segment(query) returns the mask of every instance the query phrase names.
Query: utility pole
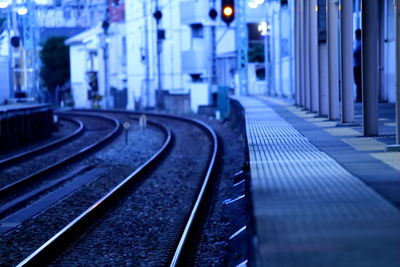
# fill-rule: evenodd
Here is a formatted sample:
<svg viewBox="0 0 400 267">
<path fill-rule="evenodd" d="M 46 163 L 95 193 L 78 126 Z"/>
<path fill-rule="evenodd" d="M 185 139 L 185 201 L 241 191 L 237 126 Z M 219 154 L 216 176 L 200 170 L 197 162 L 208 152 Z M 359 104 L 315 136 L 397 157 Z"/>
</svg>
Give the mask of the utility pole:
<svg viewBox="0 0 400 267">
<path fill-rule="evenodd" d="M 26 57 L 25 67 L 26 71 L 26 82 L 28 94 L 38 100 L 40 100 L 38 72 L 38 62 L 37 45 L 38 35 L 36 21 L 36 3 L 32 0 L 25 0 L 25 6 L 28 10 L 27 14 L 23 16 L 23 27 L 24 45 Z"/>
</svg>

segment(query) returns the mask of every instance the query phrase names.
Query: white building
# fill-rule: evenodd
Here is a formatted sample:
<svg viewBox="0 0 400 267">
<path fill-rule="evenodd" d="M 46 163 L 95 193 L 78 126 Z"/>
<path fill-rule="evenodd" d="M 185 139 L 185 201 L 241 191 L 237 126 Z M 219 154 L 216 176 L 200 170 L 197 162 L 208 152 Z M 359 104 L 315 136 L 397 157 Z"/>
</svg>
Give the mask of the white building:
<svg viewBox="0 0 400 267">
<path fill-rule="evenodd" d="M 189 107 L 192 112 L 197 112 L 199 106 L 213 104 L 212 94 L 218 91 L 218 86 L 226 86 L 230 88 L 238 95 L 238 82 L 236 52 L 236 20 L 228 28 L 219 15 L 214 22 L 209 15 L 210 9 L 214 7 L 220 15 L 220 1 L 201 0 L 197 1 L 177 1 L 159 0 L 156 8 L 156 1 L 147 1 L 125 0 L 125 20 L 111 24 L 108 38 L 110 58 L 108 62 L 109 75 L 108 79 L 110 87 L 120 90 L 127 88 L 127 108 L 132 109 L 152 108 L 156 106 L 156 92 L 161 89 L 167 109 L 178 108 L 187 112 Z M 90 105 L 87 99 L 88 81 L 86 73 L 92 69 L 98 72 L 99 93 L 103 96 L 112 94 L 104 90 L 105 83 L 104 76 L 105 69 L 102 55 L 103 49 L 101 42 L 102 32 L 91 30 L 82 35 L 71 38 L 67 42 L 71 47 L 71 82 L 74 92 L 74 97 L 85 97 L 84 101 L 75 99 L 77 105 Z M 266 94 L 267 86 L 263 78 L 259 78 L 256 72 L 265 68 L 263 62 L 249 63 L 249 76 L 248 90 L 249 94 Z M 247 21 L 251 26 L 256 27 L 266 19 L 265 5 L 259 5 L 252 8 L 246 7 Z M 153 15 L 157 8 L 163 13 L 158 25 Z M 86 44 L 82 37 L 90 34 L 91 45 Z M 157 29 L 160 38 L 159 45 L 159 58 L 157 54 Z M 213 39 L 216 45 L 213 61 Z M 285 79 L 289 79 L 288 75 L 289 71 L 285 69 Z M 253 42 L 264 43 L 261 39 Z M 113 107 L 111 98 L 109 107 Z M 285 68 L 289 69 L 288 63 Z"/>
</svg>

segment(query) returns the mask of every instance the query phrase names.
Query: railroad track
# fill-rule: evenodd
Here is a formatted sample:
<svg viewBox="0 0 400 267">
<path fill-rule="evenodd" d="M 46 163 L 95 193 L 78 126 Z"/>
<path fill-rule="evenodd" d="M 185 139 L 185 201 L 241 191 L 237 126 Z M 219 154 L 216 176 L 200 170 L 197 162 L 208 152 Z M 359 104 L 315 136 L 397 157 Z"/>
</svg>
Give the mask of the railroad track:
<svg viewBox="0 0 400 267">
<path fill-rule="evenodd" d="M 97 120 L 103 120 L 112 126 L 103 134 L 97 140 L 87 143 L 72 153 L 68 153 L 54 162 L 48 165 L 4 186 L 0 190 L 0 218 L 3 218 L 1 222 L 0 233 L 6 233 L 19 225 L 17 223 L 7 224 L 8 221 L 16 222 L 14 217 L 18 217 L 18 222 L 22 223 L 26 219 L 38 212 L 26 213 L 18 214 L 18 211 L 28 204 L 31 200 L 36 199 L 40 196 L 57 187 L 81 173 L 90 170 L 94 166 L 87 166 L 79 167 L 72 171 L 68 174 L 57 178 L 47 178 L 70 163 L 79 159 L 91 152 L 112 141 L 120 132 L 120 122 L 113 118 L 103 115 L 99 115 L 80 113 L 68 114 L 70 113 L 63 113 L 62 116 L 76 116 L 89 118 Z M 41 153 L 41 157 L 45 157 L 50 153 L 58 153 L 63 148 L 59 146 L 73 140 L 78 136 L 82 134 L 83 129 L 86 127 L 82 121 L 72 118 L 65 118 L 76 123 L 80 126 L 71 134 L 61 139 L 32 150 L 28 151 L 24 154 L 19 154 L 4 160 L 4 162 L 16 161 L 29 158 L 33 155 Z M 49 151 L 49 148 L 60 148 L 56 151 Z M 47 179 L 45 183 L 41 180 Z M 5 225 L 10 225 L 7 227 L 2 227 Z"/>
<path fill-rule="evenodd" d="M 60 251 L 65 251 L 71 243 L 77 244 L 82 242 L 76 241 L 82 238 L 91 239 L 87 237 L 97 225 L 108 225 L 108 220 L 113 218 L 112 213 L 132 209 L 128 207 L 117 208 L 132 198 L 141 198 L 139 191 L 151 192 L 155 194 L 153 189 L 166 190 L 167 198 L 174 202 L 182 202 L 184 207 L 177 218 L 172 218 L 173 210 L 181 209 L 180 205 L 175 208 L 171 205 L 163 209 L 171 209 L 170 220 L 175 229 L 168 229 L 167 237 L 160 241 L 160 246 L 163 251 L 160 256 L 162 265 L 169 264 L 176 267 L 181 263 L 186 261 L 185 257 L 188 250 L 187 246 L 193 237 L 195 226 L 201 216 L 199 212 L 207 196 L 212 173 L 215 166 L 218 149 L 218 141 L 215 132 L 208 126 L 201 121 L 173 116 L 147 113 L 147 117 L 162 124 L 168 124 L 167 121 L 180 121 L 171 124 L 174 133 L 164 127 L 167 136 L 163 145 L 156 153 L 98 201 L 82 213 L 21 262 L 18 266 L 33 266 L 49 264 Z M 168 179 L 164 176 L 166 172 L 173 172 L 177 159 L 182 161 L 185 165 L 187 174 L 182 174 L 182 170 L 168 177 L 183 176 L 188 179 L 195 176 L 191 182 L 184 180 L 171 179 L 180 185 L 169 185 L 168 181 L 158 182 L 154 179 Z M 182 149 L 187 150 L 193 149 L 193 151 L 187 151 L 190 157 L 206 157 L 207 161 L 196 167 L 195 160 L 186 158 L 182 153 Z M 199 144 L 187 144 L 188 140 L 180 141 L 180 136 L 191 135 L 191 142 L 194 142 L 193 137 L 198 140 Z M 142 114 L 129 112 L 119 112 L 120 116 L 125 116 L 129 118 L 136 117 Z M 162 189 L 159 183 L 164 183 L 165 187 L 176 188 L 181 188 L 176 195 L 167 195 L 174 194 L 170 189 Z M 53 264 L 72 264 L 73 262 L 67 260 L 63 262 L 63 257 L 57 258 Z M 183 124 L 189 124 L 197 130 L 185 130 L 178 128 Z M 153 186 L 147 189 L 141 189 L 147 187 L 146 182 Z M 78 255 L 85 255 L 85 252 L 78 252 Z M 200 143 L 208 139 L 208 144 Z M 147 203 L 148 199 L 144 199 L 142 203 Z M 203 137 L 198 136 L 201 131 Z M 193 204 L 187 203 L 188 199 Z M 201 145 L 210 146 L 205 148 Z M 142 194 L 144 198 L 147 194 Z M 164 210 L 159 213 L 167 212 Z M 99 230 L 103 232 L 108 230 Z M 196 180 L 198 177 L 201 181 Z M 156 206 L 156 204 L 148 204 Z"/>
<path fill-rule="evenodd" d="M 84 130 L 84 126 L 82 121 L 74 118 L 64 117 L 61 116 L 59 119 L 61 120 L 68 121 L 76 125 L 78 127 L 73 132 L 63 137 L 53 141 L 37 147 L 35 147 L 26 151 L 18 153 L 8 157 L 0 159 L 0 168 L 3 168 L 9 166 L 14 163 L 21 161 L 28 158 L 52 148 L 59 146 L 68 142 L 72 140 L 82 134 Z"/>
</svg>

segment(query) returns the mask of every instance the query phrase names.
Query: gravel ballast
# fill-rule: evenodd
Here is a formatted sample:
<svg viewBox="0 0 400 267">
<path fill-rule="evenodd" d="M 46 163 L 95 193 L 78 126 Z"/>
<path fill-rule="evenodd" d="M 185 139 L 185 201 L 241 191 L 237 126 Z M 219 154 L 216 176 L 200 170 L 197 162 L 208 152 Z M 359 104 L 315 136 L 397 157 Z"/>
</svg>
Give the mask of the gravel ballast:
<svg viewBox="0 0 400 267">
<path fill-rule="evenodd" d="M 132 126 L 129 131 L 129 145 L 125 145 L 125 136 L 121 135 L 113 143 L 102 150 L 81 161 L 67 167 L 72 170 L 74 166 L 91 165 L 108 170 L 101 177 L 73 194 L 69 197 L 59 202 L 54 206 L 33 218 L 23 223 L 20 227 L 6 235 L 1 237 L 1 241 L 2 245 L 0 249 L 1 260 L 0 265 L 5 266 L 14 266 L 26 257 L 77 216 L 105 194 L 140 165 L 144 163 L 152 154 L 160 148 L 163 142 L 164 138 L 163 134 L 157 129 L 149 128 L 143 131 L 139 127 L 136 121 L 131 121 Z"/>
<path fill-rule="evenodd" d="M 175 244 L 178 230 L 176 226 L 183 222 L 185 218 L 183 211 L 188 211 L 192 204 L 193 196 L 192 192 L 201 181 L 207 158 L 210 152 L 208 145 L 204 145 L 208 140 L 199 129 L 188 130 L 178 123 L 172 127 L 174 134 L 174 142 L 178 145 L 172 149 L 173 154 L 133 190 L 131 195 L 127 196 L 120 207 L 115 209 L 92 227 L 66 251 L 51 264 L 55 266 L 158 266 L 167 265 Z M 118 137 L 112 144 L 79 164 L 90 164 L 107 169 L 107 173 L 101 177 L 35 218 L 24 223 L 20 228 L 1 238 L 2 245 L 0 249 L 1 260 L 0 265 L 11 266 L 15 265 L 28 255 L 80 213 L 91 205 L 155 152 L 161 145 L 164 136 L 152 128 L 142 131 L 133 120 L 129 135 L 129 145 L 125 146 L 125 135 Z M 221 161 L 222 165 L 217 178 L 214 198 L 210 202 L 212 206 L 199 239 L 200 243 L 195 250 L 195 256 L 191 265 L 196 266 L 225 266 L 227 261 L 229 230 L 229 217 L 223 203 L 230 195 L 230 191 L 233 184 L 233 175 L 242 169 L 245 160 L 244 145 L 241 125 L 233 119 L 223 122 L 199 117 L 214 128 L 219 136 L 223 152 Z M 121 123 L 129 119 L 120 115 Z M 165 254 L 165 251 L 170 251 L 170 255 Z"/>
</svg>

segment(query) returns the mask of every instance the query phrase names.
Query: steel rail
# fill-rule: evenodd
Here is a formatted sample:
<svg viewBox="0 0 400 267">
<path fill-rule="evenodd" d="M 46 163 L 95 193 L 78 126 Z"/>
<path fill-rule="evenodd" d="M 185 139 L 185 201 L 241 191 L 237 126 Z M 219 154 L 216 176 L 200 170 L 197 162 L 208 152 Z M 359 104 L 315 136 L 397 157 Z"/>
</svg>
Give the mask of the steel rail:
<svg viewBox="0 0 400 267">
<path fill-rule="evenodd" d="M 31 149 L 3 159 L 0 159 L 0 168 L 2 168 L 15 162 L 34 155 L 44 151 L 51 148 L 65 143 L 75 138 L 81 134 L 82 134 L 83 130 L 84 130 L 84 126 L 82 121 L 72 118 L 64 117 L 60 117 L 61 120 L 66 120 L 71 122 L 77 125 L 78 127 L 77 129 L 68 135 L 53 141 L 37 147 Z"/>
<path fill-rule="evenodd" d="M 38 178 L 62 166 L 67 163 L 77 159 L 87 153 L 92 151 L 97 148 L 109 142 L 118 135 L 121 129 L 121 123 L 116 119 L 108 116 L 102 115 L 96 115 L 85 113 L 80 113 L 74 112 L 73 114 L 68 112 L 67 115 L 70 114 L 78 116 L 96 117 L 108 120 L 114 124 L 114 127 L 111 132 L 99 140 L 69 156 L 36 172 L 10 184 L 1 188 L 0 189 L 0 198 L 3 198 L 8 195 L 15 190 L 24 185 L 26 185 Z"/>
<path fill-rule="evenodd" d="M 168 129 L 161 125 L 153 122 L 148 122 L 162 129 L 166 136 L 164 143 L 160 149 L 150 158 L 127 177 L 113 189 L 104 196 L 56 234 L 40 247 L 16 266 L 38 266 L 42 265 L 49 260 L 52 256 L 69 242 L 92 222 L 97 216 L 101 216 L 111 205 L 114 202 L 118 200 L 120 196 L 124 194 L 136 181 L 136 178 L 141 175 L 146 171 L 165 153 L 172 144 L 172 132 Z"/>
<path fill-rule="evenodd" d="M 193 230 L 193 226 L 195 222 L 198 218 L 200 216 L 198 212 L 202 204 L 205 200 L 206 192 L 212 176 L 212 173 L 214 169 L 216 164 L 216 160 L 218 152 L 218 140 L 217 135 L 213 129 L 210 126 L 199 120 L 191 119 L 186 119 L 194 122 L 203 127 L 208 133 L 212 140 L 212 144 L 213 146 L 211 158 L 209 164 L 206 175 L 199 193 L 183 232 L 181 236 L 180 240 L 170 264 L 170 266 L 178 266 L 182 259 L 183 253 L 186 249 L 186 245 Z"/>
<path fill-rule="evenodd" d="M 202 185 L 196 200 L 186 224 L 176 249 L 173 257 L 171 261 L 170 266 L 178 266 L 182 260 L 183 252 L 187 249 L 186 246 L 191 235 L 193 230 L 193 226 L 195 222 L 201 215 L 197 214 L 202 204 L 207 193 L 207 189 L 211 179 L 212 173 L 215 167 L 219 144 L 216 132 L 208 125 L 202 121 L 195 119 L 167 114 L 154 113 L 150 112 L 140 112 L 118 111 L 113 111 L 115 112 L 138 115 L 143 114 L 150 116 L 169 118 L 185 121 L 198 125 L 206 131 L 211 139 L 213 147 L 211 156 L 208 168 Z"/>
</svg>

